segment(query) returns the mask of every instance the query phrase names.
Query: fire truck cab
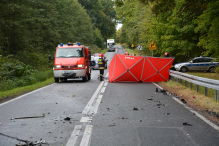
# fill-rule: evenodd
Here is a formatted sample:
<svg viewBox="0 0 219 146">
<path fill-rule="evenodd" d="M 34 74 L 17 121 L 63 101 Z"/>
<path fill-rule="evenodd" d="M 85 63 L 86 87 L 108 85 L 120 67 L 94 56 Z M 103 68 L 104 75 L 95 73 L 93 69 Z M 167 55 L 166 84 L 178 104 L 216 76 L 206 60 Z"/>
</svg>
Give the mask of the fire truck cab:
<svg viewBox="0 0 219 146">
<path fill-rule="evenodd" d="M 90 80 L 91 76 L 91 70 L 89 66 L 89 62 L 91 59 L 91 55 L 90 48 L 80 44 L 81 43 L 72 43 L 64 44 L 60 43 L 56 48 L 56 51 L 54 59 L 54 69 L 53 67 L 54 78 L 55 82 L 59 82 L 59 80 L 63 81 L 67 81 L 67 79 L 82 78 L 83 82 L 84 81 Z"/>
</svg>

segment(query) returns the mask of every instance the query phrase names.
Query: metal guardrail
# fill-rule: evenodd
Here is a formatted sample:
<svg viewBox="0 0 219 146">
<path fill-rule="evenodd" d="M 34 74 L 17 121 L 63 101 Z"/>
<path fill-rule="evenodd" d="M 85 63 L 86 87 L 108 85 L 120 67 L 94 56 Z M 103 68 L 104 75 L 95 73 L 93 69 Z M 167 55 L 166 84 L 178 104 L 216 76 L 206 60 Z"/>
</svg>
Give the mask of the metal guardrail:
<svg viewBox="0 0 219 146">
<path fill-rule="evenodd" d="M 190 74 L 183 73 L 176 71 L 170 70 L 170 74 L 169 74 L 172 80 L 173 80 L 174 82 L 176 77 L 176 81 L 181 83 L 182 85 L 182 80 L 185 80 L 185 85 L 187 88 L 187 82 L 190 82 L 190 86 L 191 90 L 193 88 L 193 84 L 196 84 L 197 86 L 197 92 L 199 92 L 199 86 L 201 86 L 205 87 L 205 96 L 208 96 L 208 88 L 214 89 L 215 91 L 215 100 L 218 101 L 219 82 L 219 80 L 208 79 L 206 78 L 199 77 L 192 75 L 188 75 Z M 173 77 L 175 78 L 172 78 Z"/>
</svg>

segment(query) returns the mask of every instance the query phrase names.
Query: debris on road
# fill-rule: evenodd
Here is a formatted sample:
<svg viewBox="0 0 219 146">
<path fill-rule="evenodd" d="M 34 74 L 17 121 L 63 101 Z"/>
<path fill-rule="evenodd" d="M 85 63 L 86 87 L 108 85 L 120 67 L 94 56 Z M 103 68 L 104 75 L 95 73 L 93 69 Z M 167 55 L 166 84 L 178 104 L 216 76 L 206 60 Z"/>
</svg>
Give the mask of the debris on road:
<svg viewBox="0 0 219 146">
<path fill-rule="evenodd" d="M 148 98 L 148 100 L 154 100 L 152 98 Z"/>
<path fill-rule="evenodd" d="M 19 119 L 23 119 L 34 118 L 38 118 L 45 117 L 45 114 L 43 112 L 42 116 L 37 116 L 25 117 L 12 118 L 10 118 L 10 120 Z"/>
<path fill-rule="evenodd" d="M 118 119 L 127 119 L 129 118 L 123 117 L 118 117 Z"/>
<path fill-rule="evenodd" d="M 117 125 L 109 125 L 109 127 L 115 126 Z"/>
<path fill-rule="evenodd" d="M 70 117 L 66 117 L 67 118 L 63 118 L 65 119 L 63 120 L 70 121 L 71 118 Z"/>
<path fill-rule="evenodd" d="M 50 145 L 44 140 L 40 139 L 40 141 L 34 141 L 36 142 L 27 140 L 20 139 L 16 137 L 11 136 L 1 133 L 0 134 L 0 135 L 10 138 L 15 139 L 21 142 L 24 142 L 26 144 L 19 144 L 21 143 L 15 145 L 18 146 L 42 146 L 42 144 Z"/>
<path fill-rule="evenodd" d="M 133 110 L 138 110 L 138 108 L 134 107 Z"/>
<path fill-rule="evenodd" d="M 75 97 L 75 95 L 72 95 L 72 97 Z"/>
<path fill-rule="evenodd" d="M 183 122 L 183 125 L 188 126 L 194 126 L 190 124 L 189 125 L 186 121 L 184 124 Z"/>
<path fill-rule="evenodd" d="M 184 103 L 188 103 L 183 99 L 180 100 Z"/>
</svg>

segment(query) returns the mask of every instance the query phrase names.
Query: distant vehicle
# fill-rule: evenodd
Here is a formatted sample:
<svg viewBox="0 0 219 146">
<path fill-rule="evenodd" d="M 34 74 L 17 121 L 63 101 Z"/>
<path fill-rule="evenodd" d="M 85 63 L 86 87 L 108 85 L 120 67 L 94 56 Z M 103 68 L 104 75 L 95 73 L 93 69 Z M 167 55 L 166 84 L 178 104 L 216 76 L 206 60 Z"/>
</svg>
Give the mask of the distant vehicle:
<svg viewBox="0 0 219 146">
<path fill-rule="evenodd" d="M 74 78 L 82 78 L 84 82 L 85 81 L 90 80 L 91 75 L 91 71 L 89 67 L 91 65 L 89 65 L 91 58 L 90 52 L 91 54 L 90 48 L 80 44 L 81 43 L 71 43 L 65 44 L 59 43 L 61 44 L 56 47 L 56 51 L 54 59 L 54 69 L 53 67 L 54 78 L 55 82 L 59 82 L 59 80 L 63 81 L 67 81 L 67 79 Z M 50 55 L 49 57 L 50 61 L 52 59 Z"/>
<path fill-rule="evenodd" d="M 113 39 L 107 39 L 107 48 L 108 52 L 110 52 L 114 51 L 115 53 L 115 45 L 114 47 L 115 43 L 115 40 Z"/>
<path fill-rule="evenodd" d="M 202 71 L 215 72 L 215 68 L 218 67 L 218 63 L 214 58 L 208 57 L 197 57 L 193 58 L 187 61 L 187 62 L 175 64 L 174 67 L 177 71 L 185 72 L 190 71 Z"/>
<path fill-rule="evenodd" d="M 98 61 L 99 57 L 99 53 L 98 56 L 96 52 L 95 54 L 97 55 L 92 55 L 91 60 L 91 61 L 95 61 L 95 66 L 92 67 L 93 71 L 95 69 L 99 69 Z M 107 69 L 107 64 L 106 62 L 105 69 Z M 104 60 L 107 62 L 108 60 Z M 105 59 L 105 57 L 103 58 Z"/>
</svg>

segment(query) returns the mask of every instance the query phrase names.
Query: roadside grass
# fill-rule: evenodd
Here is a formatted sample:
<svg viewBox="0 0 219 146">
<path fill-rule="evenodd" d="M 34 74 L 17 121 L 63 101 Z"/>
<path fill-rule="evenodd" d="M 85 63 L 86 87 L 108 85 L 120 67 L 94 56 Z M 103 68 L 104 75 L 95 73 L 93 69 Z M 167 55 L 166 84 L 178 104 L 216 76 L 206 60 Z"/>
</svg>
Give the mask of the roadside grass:
<svg viewBox="0 0 219 146">
<path fill-rule="evenodd" d="M 201 72 L 187 72 L 187 74 L 188 74 L 201 77 L 210 79 L 219 80 L 219 73 L 215 73 Z"/>
<path fill-rule="evenodd" d="M 8 77 L 8 79 L 6 80 L 2 80 L 0 83 L 0 91 L 4 91 L 11 90 L 15 88 L 22 87 L 38 83 L 46 80 L 52 77 L 53 77 L 53 71 L 52 69 L 48 69 L 50 70 L 38 71 L 33 74 L 26 75 L 21 77 Z"/>
<path fill-rule="evenodd" d="M 208 89 L 208 96 L 205 96 L 204 93 L 204 87 L 200 86 L 199 87 L 199 92 L 196 92 L 197 86 L 193 84 L 193 88 L 191 90 L 190 85 L 190 84 L 191 83 L 187 82 L 187 88 L 185 85 L 185 81 L 182 81 L 182 84 L 170 80 L 166 82 L 163 82 L 157 83 L 167 90 L 172 93 L 178 94 L 176 95 L 179 96 L 183 96 L 179 98 L 181 98 L 185 99 L 189 104 L 191 107 L 195 107 L 203 111 L 213 111 L 218 114 L 219 114 L 219 101 L 216 101 L 215 98 L 215 90 L 211 89 Z"/>
<path fill-rule="evenodd" d="M 42 82 L 39 82 L 35 84 L 22 87 L 15 88 L 10 90 L 5 91 L 1 91 L 0 94 L 0 99 L 4 99 L 10 97 L 15 97 L 23 94 L 37 89 L 48 85 L 54 83 L 54 78 L 50 78 Z"/>
</svg>

